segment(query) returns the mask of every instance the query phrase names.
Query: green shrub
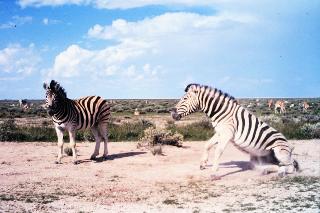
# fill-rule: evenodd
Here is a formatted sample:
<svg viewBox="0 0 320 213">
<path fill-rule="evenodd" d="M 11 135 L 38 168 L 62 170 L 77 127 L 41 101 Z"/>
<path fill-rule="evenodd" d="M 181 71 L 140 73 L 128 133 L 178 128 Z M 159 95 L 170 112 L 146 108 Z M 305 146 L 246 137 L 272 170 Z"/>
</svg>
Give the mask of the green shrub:
<svg viewBox="0 0 320 213">
<path fill-rule="evenodd" d="M 137 122 L 126 122 L 119 125 L 111 123 L 109 124 L 108 128 L 109 140 L 112 141 L 129 141 L 138 140 L 139 138 L 143 136 L 143 131 L 147 128 L 151 126 L 155 126 L 149 121 L 145 120 L 141 120 Z"/>
<path fill-rule="evenodd" d="M 0 125 L 0 141 L 13 141 L 20 140 L 24 138 L 24 135 L 21 134 L 17 131 L 18 129 L 13 119 L 12 118 L 5 121 L 1 124 Z"/>
<path fill-rule="evenodd" d="M 50 127 L 21 127 L 23 128 L 19 128 L 21 134 L 25 135 L 24 141 L 51 141 L 49 142 L 57 141 L 57 138 L 55 129 Z"/>
<path fill-rule="evenodd" d="M 9 119 L 9 120 L 1 124 L 0 125 L 0 141 L 57 141 L 56 133 L 54 128 L 48 126 L 36 127 L 19 127 L 15 124 L 13 119 Z M 141 120 L 136 122 L 125 123 L 118 125 L 111 123 L 109 124 L 108 129 L 109 136 L 108 137 L 110 141 L 127 141 L 138 140 L 143 134 L 144 129 L 154 125 L 149 121 L 145 120 Z M 77 131 L 76 138 L 77 141 L 95 141 L 94 137 L 90 130 L 85 130 Z M 66 131 L 64 134 L 64 141 L 69 141 L 69 136 Z"/>
<path fill-rule="evenodd" d="M 196 140 L 207 140 L 211 138 L 214 134 L 214 129 L 212 126 L 211 122 L 208 120 L 204 120 L 197 122 L 183 126 L 176 126 L 175 124 L 169 123 L 167 129 L 173 131 L 173 132 L 177 132 L 183 135 L 184 139 L 187 140 L 195 141 Z"/>
<path fill-rule="evenodd" d="M 9 119 L 0 125 L 0 141 L 55 141 L 56 139 L 56 134 L 54 129 L 53 128 L 45 127 L 18 127 L 15 123 L 13 119 Z"/>
<path fill-rule="evenodd" d="M 313 124 L 301 122 L 297 123 L 291 122 L 288 122 L 284 123 L 270 123 L 270 125 L 280 132 L 288 139 L 307 139 L 320 138 L 320 123 Z"/>
<path fill-rule="evenodd" d="M 305 139 L 320 138 L 320 122 L 314 124 L 306 123 L 300 128 L 300 130 L 303 135 Z"/>
<path fill-rule="evenodd" d="M 152 126 L 144 130 L 144 136 L 139 139 L 138 148 L 141 147 L 153 147 L 159 144 L 162 145 L 171 145 L 179 147 L 183 146 L 182 145 L 183 139 L 183 135 L 180 134 L 176 132 L 170 131 L 172 130 L 159 129 Z"/>
</svg>

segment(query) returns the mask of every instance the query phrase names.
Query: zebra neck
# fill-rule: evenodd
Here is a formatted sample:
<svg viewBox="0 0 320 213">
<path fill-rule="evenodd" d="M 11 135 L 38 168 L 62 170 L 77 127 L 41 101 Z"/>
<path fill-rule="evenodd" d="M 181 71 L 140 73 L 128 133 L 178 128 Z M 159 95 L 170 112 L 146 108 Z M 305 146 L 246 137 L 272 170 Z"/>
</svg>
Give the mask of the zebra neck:
<svg viewBox="0 0 320 213">
<path fill-rule="evenodd" d="M 67 98 L 59 101 L 57 110 L 54 115 L 54 121 L 58 123 L 64 123 L 69 120 L 70 111 L 72 107 L 72 100 L 71 100 Z"/>
<path fill-rule="evenodd" d="M 213 122 L 219 122 L 227 117 L 228 114 L 230 114 L 230 111 L 233 111 L 236 105 L 235 101 L 231 99 L 227 96 L 223 94 L 216 93 L 214 94 L 209 94 L 208 97 L 204 97 L 202 101 L 202 106 L 201 110 L 205 113 L 206 113 L 208 117 L 210 117 Z"/>
</svg>

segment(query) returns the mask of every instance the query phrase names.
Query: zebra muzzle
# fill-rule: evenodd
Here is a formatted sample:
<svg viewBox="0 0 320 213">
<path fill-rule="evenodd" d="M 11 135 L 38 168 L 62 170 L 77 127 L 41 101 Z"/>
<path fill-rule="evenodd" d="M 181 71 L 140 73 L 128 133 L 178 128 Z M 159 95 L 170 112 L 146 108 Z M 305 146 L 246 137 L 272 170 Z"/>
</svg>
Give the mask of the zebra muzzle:
<svg viewBox="0 0 320 213">
<path fill-rule="evenodd" d="M 181 119 L 181 115 L 178 114 L 176 108 L 173 108 L 171 112 L 171 115 L 174 120 L 180 120 Z"/>
<path fill-rule="evenodd" d="M 50 109 L 46 112 L 50 115 L 48 116 L 53 116 L 54 115 L 54 111 Z"/>
</svg>

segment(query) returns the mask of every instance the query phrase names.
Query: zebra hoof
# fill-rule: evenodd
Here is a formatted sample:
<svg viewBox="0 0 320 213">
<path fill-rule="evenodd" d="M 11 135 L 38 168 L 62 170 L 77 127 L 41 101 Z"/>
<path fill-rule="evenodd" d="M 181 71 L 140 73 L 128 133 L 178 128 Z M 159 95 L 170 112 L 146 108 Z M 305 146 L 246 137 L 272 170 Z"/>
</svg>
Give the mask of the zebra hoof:
<svg viewBox="0 0 320 213">
<path fill-rule="evenodd" d="M 279 172 L 278 175 L 278 177 L 282 178 L 286 176 L 286 173 L 284 172 Z"/>
<path fill-rule="evenodd" d="M 61 162 L 56 160 L 55 162 L 54 160 L 54 164 L 63 164 Z"/>
<path fill-rule="evenodd" d="M 90 160 L 96 160 L 96 156 L 92 156 L 91 155 Z"/>
<path fill-rule="evenodd" d="M 206 167 L 202 165 L 200 165 L 200 170 L 202 170 L 206 169 Z"/>
<path fill-rule="evenodd" d="M 74 163 L 72 164 L 76 165 L 80 163 L 78 160 L 76 160 L 72 162 Z"/>
<path fill-rule="evenodd" d="M 268 173 L 272 173 L 267 169 L 263 169 L 261 173 L 261 176 L 264 176 L 270 174 Z"/>
</svg>

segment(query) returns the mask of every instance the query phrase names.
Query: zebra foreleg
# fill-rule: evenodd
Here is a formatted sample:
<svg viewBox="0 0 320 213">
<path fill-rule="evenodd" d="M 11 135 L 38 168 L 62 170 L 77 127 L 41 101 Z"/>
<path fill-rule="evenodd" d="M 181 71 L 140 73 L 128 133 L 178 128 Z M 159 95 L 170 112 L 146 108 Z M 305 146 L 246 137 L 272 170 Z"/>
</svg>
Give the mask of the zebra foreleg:
<svg viewBox="0 0 320 213">
<path fill-rule="evenodd" d="M 58 139 L 58 156 L 56 161 L 54 162 L 57 164 L 61 164 L 61 160 L 63 152 L 63 135 L 64 129 L 60 128 L 57 125 L 55 128 Z"/>
<path fill-rule="evenodd" d="M 201 160 L 200 165 L 200 169 L 202 170 L 206 168 L 209 156 L 209 153 L 212 147 L 216 145 L 218 143 L 218 139 L 217 135 L 214 135 L 213 137 L 206 142 L 203 154 Z"/>
<path fill-rule="evenodd" d="M 91 160 L 95 160 L 96 158 L 99 154 L 100 145 L 101 139 L 98 128 L 96 127 L 98 126 L 93 126 L 91 129 L 92 132 L 95 138 L 95 148 L 93 153 L 90 158 Z"/>
<path fill-rule="evenodd" d="M 76 152 L 75 148 L 76 144 L 75 135 L 76 135 L 75 133 L 77 132 L 70 130 L 69 132 L 70 142 L 70 146 L 72 150 L 73 160 L 73 162 L 74 164 L 78 164 Z"/>
<path fill-rule="evenodd" d="M 222 127 L 216 130 L 218 132 L 216 132 L 218 143 L 214 153 L 214 159 L 213 163 L 212 170 L 214 173 L 218 170 L 219 164 L 219 160 L 226 147 L 227 144 L 233 139 L 234 135 L 234 133 L 226 126 L 227 127 Z"/>
</svg>

